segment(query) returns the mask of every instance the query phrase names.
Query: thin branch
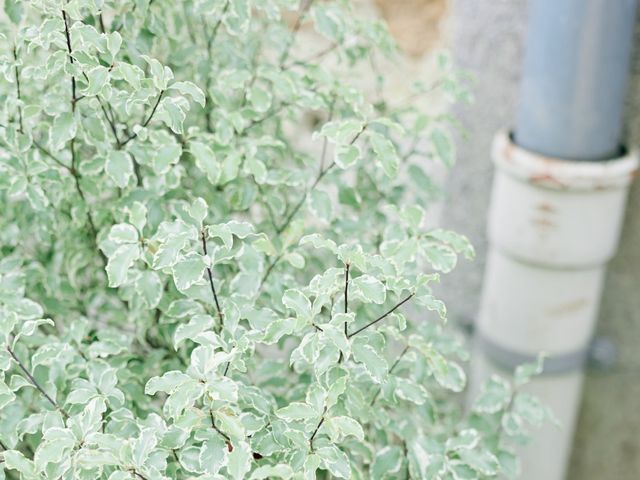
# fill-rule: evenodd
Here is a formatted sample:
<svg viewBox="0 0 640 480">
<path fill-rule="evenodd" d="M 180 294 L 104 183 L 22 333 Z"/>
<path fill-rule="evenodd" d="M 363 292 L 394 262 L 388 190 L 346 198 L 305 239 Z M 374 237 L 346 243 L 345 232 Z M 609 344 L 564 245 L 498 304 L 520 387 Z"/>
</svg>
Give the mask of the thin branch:
<svg viewBox="0 0 640 480">
<path fill-rule="evenodd" d="M 319 430 L 323 424 L 325 420 L 325 415 L 327 409 L 325 405 L 322 416 L 318 424 L 309 439 L 309 446 L 311 451 L 314 451 L 313 442 Z"/>
<path fill-rule="evenodd" d="M 60 159 L 55 156 L 46 148 L 34 139 L 32 139 L 32 142 L 36 147 L 38 149 L 44 154 L 48 157 L 50 158 L 57 164 L 71 173 L 71 167 L 63 163 Z"/>
<path fill-rule="evenodd" d="M 218 428 L 215 424 L 215 420 L 211 408 L 209 411 L 211 424 L 213 429 L 223 437 L 226 441 L 228 445 L 231 445 L 231 440 L 229 436 Z"/>
<path fill-rule="evenodd" d="M 407 345 L 402 351 L 397 358 L 390 368 L 388 374 L 392 373 L 399 363 L 400 361 L 409 349 L 409 345 Z M 372 406 L 374 405 L 382 390 L 382 387 L 379 387 L 376 393 L 369 404 Z"/>
<path fill-rule="evenodd" d="M 305 192 L 300 200 L 286 218 L 284 223 L 275 231 L 279 235 L 287 228 L 306 200 L 310 193 L 324 177 L 336 164 L 334 159 L 325 169 L 320 171 L 313 183 Z M 354 137 L 349 143 L 349 145 L 353 145 L 367 128 L 366 124 Z"/>
<path fill-rule="evenodd" d="M 10 355 L 18 365 L 28 379 L 32 384 L 45 398 L 54 408 L 62 413 L 65 418 L 69 417 L 68 413 L 61 407 L 58 404 L 53 398 L 49 396 L 43 388 L 33 376 L 19 358 L 15 354 L 11 348 L 11 347 L 7 345 L 6 349 Z"/>
<path fill-rule="evenodd" d="M 279 236 L 290 224 L 308 197 L 310 193 L 324 177 L 336 164 L 334 159 L 326 168 L 321 170 L 314 181 L 311 186 L 306 189 L 303 195 L 290 212 L 281 226 L 276 228 L 276 235 Z M 268 267 L 261 281 L 259 289 L 261 289 L 275 266 L 284 255 L 280 254 L 274 259 Z M 349 143 L 350 145 L 354 144 L 366 129 L 367 125 L 365 124 Z M 327 150 L 323 150 L 323 156 L 321 160 L 322 164 Z"/>
<path fill-rule="evenodd" d="M 327 152 L 328 142 L 328 138 L 326 135 L 323 140 L 323 143 L 321 155 L 320 168 L 319 170 L 321 173 L 324 168 L 325 160 Z M 330 107 L 327 122 L 331 122 L 333 118 L 334 110 L 336 100 L 333 96 Z"/>
<path fill-rule="evenodd" d="M 334 43 L 322 50 L 303 59 L 296 60 L 282 67 L 282 70 L 285 71 L 297 65 L 305 65 L 311 62 L 316 61 L 321 59 L 333 51 L 336 50 L 339 45 L 340 44 Z"/>
<path fill-rule="evenodd" d="M 14 44 L 13 50 L 13 54 L 15 62 L 15 71 L 16 89 L 18 104 L 19 129 L 19 133 L 24 133 L 23 116 L 21 102 L 21 94 L 20 77 L 18 64 L 17 49 Z"/>
<path fill-rule="evenodd" d="M 295 41 L 297 35 L 302 25 L 303 20 L 306 14 L 311 7 L 315 0 L 302 0 L 298 16 L 294 25 L 292 29 L 292 33 L 290 38 L 285 48 L 280 57 L 279 64 L 280 68 L 282 69 L 286 62 L 289 56 L 292 47 Z"/>
<path fill-rule="evenodd" d="M 166 90 L 161 90 L 152 109 L 150 113 L 146 119 L 141 125 L 142 128 L 145 128 L 149 124 L 153 117 Z M 130 141 L 136 138 L 139 134 L 134 132 L 127 138 L 121 143 L 121 147 L 125 145 Z"/>
<path fill-rule="evenodd" d="M 204 26 L 206 41 L 206 49 L 209 65 L 213 65 L 214 62 L 212 50 L 213 45 L 224 17 L 229 7 L 230 3 L 231 2 L 227 1 L 221 12 L 220 16 L 214 26 L 211 32 L 211 35 L 206 36 L 206 28 L 207 26 L 204 17 L 201 18 Z M 209 92 L 211 85 L 211 76 L 209 73 L 206 77 L 205 86 L 205 107 L 206 129 L 209 133 L 213 132 L 213 128 L 211 124 L 211 115 L 213 111 L 213 103 Z"/>
<path fill-rule="evenodd" d="M 132 469 L 131 472 L 134 476 L 136 476 L 142 480 L 148 480 L 145 476 L 138 472 L 134 469 Z"/>
<path fill-rule="evenodd" d="M 65 10 L 62 10 L 62 14 L 64 22 L 66 43 L 67 47 L 70 64 L 74 65 L 74 58 L 73 60 L 71 41 L 69 29 L 68 18 Z M 71 77 L 72 105 L 72 111 L 75 111 L 76 104 L 77 100 L 76 89 L 76 82 L 75 77 L 72 72 Z"/>
<path fill-rule="evenodd" d="M 98 95 L 97 97 L 98 101 L 105 118 L 109 125 L 116 142 L 118 148 L 120 148 L 121 144 L 120 140 L 117 133 L 117 129 L 114 120 L 109 115 L 102 101 Z"/>
<path fill-rule="evenodd" d="M 271 261 L 262 277 L 259 288 L 260 290 L 272 272 L 275 266 L 283 256 L 282 252 L 281 254 L 278 255 Z"/>
<path fill-rule="evenodd" d="M 99 25 L 101 33 L 106 33 L 106 30 L 105 26 L 102 11 L 98 16 Z"/>
<path fill-rule="evenodd" d="M 250 129 L 260 124 L 270 118 L 274 116 L 291 104 L 287 102 L 283 102 L 259 119 L 253 120 L 250 123 L 244 130 L 245 132 Z"/>
<path fill-rule="evenodd" d="M 345 271 L 345 275 L 344 298 L 344 313 L 347 314 L 348 312 L 348 290 L 349 282 L 350 264 L 346 262 Z M 348 335 L 347 327 L 348 328 L 347 322 L 345 319 L 344 326 L 344 331 L 345 335 Z"/>
<path fill-rule="evenodd" d="M 213 297 L 217 311 L 218 316 L 220 321 L 221 329 L 224 323 L 224 317 L 218 298 L 213 279 L 213 274 L 211 268 L 207 265 L 206 269 L 209 281 L 210 287 Z M 205 229 L 203 228 L 201 233 L 201 237 L 203 250 L 205 256 L 208 254 Z"/>
<path fill-rule="evenodd" d="M 416 294 L 412 293 L 409 295 L 393 307 L 388 311 L 379 317 L 362 327 L 351 333 L 347 335 L 347 338 L 351 338 L 364 330 L 370 327 L 383 320 L 401 306 L 412 298 Z"/>
</svg>

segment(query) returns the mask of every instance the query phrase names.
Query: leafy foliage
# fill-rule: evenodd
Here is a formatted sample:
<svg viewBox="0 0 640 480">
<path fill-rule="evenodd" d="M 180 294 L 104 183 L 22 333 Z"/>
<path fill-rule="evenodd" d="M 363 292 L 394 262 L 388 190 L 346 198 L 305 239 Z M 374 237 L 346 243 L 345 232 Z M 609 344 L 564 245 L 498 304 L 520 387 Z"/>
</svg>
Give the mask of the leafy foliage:
<svg viewBox="0 0 640 480">
<path fill-rule="evenodd" d="M 444 329 L 445 307 L 433 294 L 429 285 L 454 267 L 459 255 L 474 255 L 465 238 L 450 231 L 423 229 L 423 216 L 435 192 L 419 160 L 429 156 L 451 165 L 454 154 L 447 115 L 428 116 L 411 105 L 369 99 L 349 81 L 348 73 L 367 67 L 375 54 L 393 55 L 393 44 L 382 25 L 354 17 L 348 3 L 281 0 L 5 0 L 0 81 L 0 254 L 0 434 L 4 479 L 126 479 L 407 478 L 472 479 L 513 473 L 517 463 L 508 442 L 521 437 L 524 423 L 538 424 L 546 414 L 536 401 L 493 378 L 469 416 L 464 416 L 450 392 L 463 391 L 465 352 L 456 336 Z M 454 99 L 467 95 L 455 70 L 443 60 L 440 87 Z M 310 24 L 325 41 L 317 53 L 299 52 L 300 35 Z M 415 95 L 426 94 L 433 88 L 417 85 Z M 411 306 L 418 311 L 409 319 L 403 312 Z M 521 371 L 521 384 L 532 372 Z"/>
</svg>

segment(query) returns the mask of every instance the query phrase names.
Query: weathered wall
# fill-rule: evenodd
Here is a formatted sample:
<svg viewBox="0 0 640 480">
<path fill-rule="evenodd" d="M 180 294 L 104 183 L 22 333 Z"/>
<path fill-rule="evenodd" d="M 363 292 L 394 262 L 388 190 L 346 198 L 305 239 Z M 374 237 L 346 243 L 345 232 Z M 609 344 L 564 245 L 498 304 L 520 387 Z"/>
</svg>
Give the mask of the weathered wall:
<svg viewBox="0 0 640 480">
<path fill-rule="evenodd" d="M 448 44 L 459 66 L 469 70 L 475 77 L 475 104 L 457 109 L 457 113 L 469 133 L 467 138 L 458 140 L 458 162 L 448 178 L 441 221 L 444 225 L 468 235 L 477 249 L 478 257 L 474 263 L 462 263 L 455 272 L 444 279 L 440 293 L 447 302 L 453 319 L 465 323 L 472 322 L 477 310 L 482 284 L 486 250 L 485 226 L 493 173 L 489 154 L 492 137 L 496 130 L 511 125 L 517 99 L 523 42 L 526 24 L 526 0 L 448 0 L 410 0 L 402 3 L 392 0 L 374 0 L 390 24 L 390 28 L 409 58 L 418 59 L 435 44 Z M 619 253 L 609 266 L 598 326 L 597 335 L 612 339 L 618 350 L 618 361 L 610 370 L 588 370 L 568 480 L 636 480 L 640 475 L 640 352 L 640 182 L 632 188 Z M 640 48 L 637 47 L 629 89 L 626 128 L 627 145 L 640 146 Z M 640 46 L 640 28 L 636 44 Z"/>
<path fill-rule="evenodd" d="M 459 142 L 458 163 L 449 177 L 442 221 L 445 225 L 467 234 L 477 248 L 478 258 L 474 264 L 462 264 L 454 274 L 445 279 L 442 292 L 454 316 L 463 322 L 472 320 L 477 309 L 481 289 L 486 249 L 485 225 L 492 175 L 489 149 L 492 136 L 496 129 L 511 125 L 517 99 L 523 37 L 526 24 L 526 0 L 450 0 L 451 47 L 460 66 L 472 71 L 476 77 L 474 105 L 460 109 L 458 113 L 469 134 L 467 140 Z M 579 417 L 569 476 L 569 480 L 636 480 L 640 474 L 640 412 L 637 405 L 640 393 L 640 294 L 640 182 L 636 182 L 630 198 L 620 251 L 609 267 L 599 321 L 597 335 L 610 337 L 618 347 L 619 360 L 612 369 L 605 371 L 588 371 L 585 385 L 583 403 Z M 627 139 L 630 145 L 637 146 L 640 142 L 640 49 L 637 51 L 628 99 Z"/>
</svg>

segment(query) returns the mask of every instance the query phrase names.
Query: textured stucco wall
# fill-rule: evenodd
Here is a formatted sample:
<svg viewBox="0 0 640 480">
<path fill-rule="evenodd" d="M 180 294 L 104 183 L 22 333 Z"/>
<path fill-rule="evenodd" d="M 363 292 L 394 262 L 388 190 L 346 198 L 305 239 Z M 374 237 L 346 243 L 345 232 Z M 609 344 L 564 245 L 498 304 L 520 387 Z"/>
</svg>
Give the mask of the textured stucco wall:
<svg viewBox="0 0 640 480">
<path fill-rule="evenodd" d="M 441 293 L 447 302 L 453 318 L 465 322 L 472 321 L 476 313 L 481 290 L 486 250 L 485 224 L 493 171 L 489 156 L 490 142 L 496 129 L 511 125 L 516 106 L 524 35 L 526 24 L 526 0 L 450 0 L 450 41 L 454 56 L 460 66 L 471 71 L 476 77 L 475 93 L 476 101 L 473 105 L 459 109 L 457 114 L 468 130 L 468 138 L 458 142 L 458 162 L 448 180 L 442 221 L 445 225 L 468 235 L 477 249 L 478 257 L 473 264 L 463 264 L 451 275 L 444 279 Z M 613 368 L 603 371 L 588 370 L 578 422 L 568 480 L 634 480 L 640 477 L 640 348 L 640 212 L 640 182 L 636 182 L 631 194 L 619 253 L 609 266 L 599 319 L 597 335 L 609 337 L 618 348 L 619 359 Z M 640 49 L 637 49 L 628 97 L 626 136 L 631 146 L 640 145 Z M 640 45 L 640 33 L 636 43 Z"/>
</svg>

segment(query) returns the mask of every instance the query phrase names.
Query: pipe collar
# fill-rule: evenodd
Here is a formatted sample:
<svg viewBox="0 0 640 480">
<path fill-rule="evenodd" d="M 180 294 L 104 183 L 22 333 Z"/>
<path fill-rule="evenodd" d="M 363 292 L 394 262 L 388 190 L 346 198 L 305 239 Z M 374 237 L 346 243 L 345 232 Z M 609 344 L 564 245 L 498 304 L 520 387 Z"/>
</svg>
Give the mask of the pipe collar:
<svg viewBox="0 0 640 480">
<path fill-rule="evenodd" d="M 500 131 L 495 137 L 492 148 L 492 155 L 495 165 L 499 170 L 523 181 L 539 187 L 557 190 L 580 191 L 594 191 L 610 189 L 627 188 L 638 173 L 638 156 L 636 151 L 629 152 L 619 158 L 603 161 L 581 161 L 560 159 L 538 154 L 520 147 L 515 144 L 510 133 L 506 131 Z"/>
<path fill-rule="evenodd" d="M 517 260 L 544 268 L 561 269 L 574 269 L 597 268 L 607 262 L 616 252 L 626 201 L 627 190 L 638 169 L 638 158 L 635 152 L 616 159 L 600 162 L 563 160 L 540 155 L 517 146 L 505 130 L 496 135 L 492 150 L 496 171 L 488 227 L 489 238 L 492 246 Z"/>
</svg>

